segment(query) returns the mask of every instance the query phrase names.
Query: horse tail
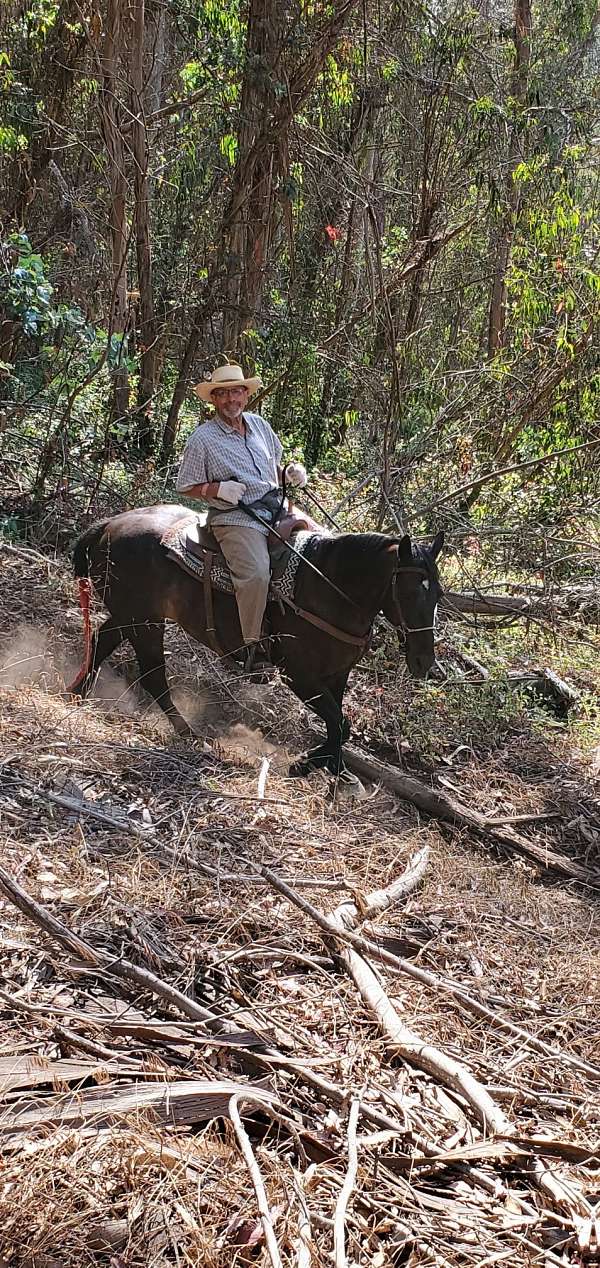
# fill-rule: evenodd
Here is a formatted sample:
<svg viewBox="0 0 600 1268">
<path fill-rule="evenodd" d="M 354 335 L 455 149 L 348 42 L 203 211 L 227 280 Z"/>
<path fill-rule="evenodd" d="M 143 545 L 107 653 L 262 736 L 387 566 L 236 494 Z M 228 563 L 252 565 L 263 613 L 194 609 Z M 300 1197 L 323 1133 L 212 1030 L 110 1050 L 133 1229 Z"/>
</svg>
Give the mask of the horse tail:
<svg viewBox="0 0 600 1268">
<path fill-rule="evenodd" d="M 90 570 L 90 554 L 92 546 L 96 544 L 108 521 L 90 527 L 76 543 L 73 555 L 73 561 L 75 576 L 78 580 L 78 596 L 83 620 L 84 642 L 84 653 L 81 665 L 74 679 L 67 688 L 67 692 L 75 692 L 87 676 L 91 668 L 92 654 L 92 642 L 91 611 L 93 591 L 92 583 L 89 576 Z"/>
<path fill-rule="evenodd" d="M 92 525 L 76 542 L 73 553 L 73 565 L 76 578 L 89 579 L 92 550 L 98 543 L 108 523 L 108 519 Z"/>
</svg>

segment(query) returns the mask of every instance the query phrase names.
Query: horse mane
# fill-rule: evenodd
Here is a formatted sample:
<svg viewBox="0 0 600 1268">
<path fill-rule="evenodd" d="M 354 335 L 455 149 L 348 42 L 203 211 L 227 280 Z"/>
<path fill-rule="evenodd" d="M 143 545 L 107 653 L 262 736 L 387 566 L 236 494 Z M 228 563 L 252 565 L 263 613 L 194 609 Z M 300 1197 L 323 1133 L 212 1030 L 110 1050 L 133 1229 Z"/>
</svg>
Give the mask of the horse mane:
<svg viewBox="0 0 600 1268">
<path fill-rule="evenodd" d="M 384 590 L 393 570 L 393 558 L 389 548 L 397 543 L 393 539 L 381 533 L 345 533 L 335 536 L 314 537 L 309 546 L 307 557 L 330 577 L 346 592 L 352 592 L 359 578 L 366 592 L 380 593 Z"/>
<path fill-rule="evenodd" d="M 359 533 L 348 532 L 335 536 L 315 536 L 308 546 L 307 556 L 314 565 L 329 575 L 344 592 L 355 593 L 357 580 L 363 588 L 365 599 L 383 594 L 392 577 L 396 560 L 390 549 L 400 544 L 403 538 L 375 532 Z M 437 567 L 426 548 L 411 542 L 411 554 L 415 565 L 420 566 L 433 582 L 439 582 Z"/>
<path fill-rule="evenodd" d="M 324 559 L 330 556 L 350 554 L 355 564 L 359 564 L 364 561 L 371 563 L 386 553 L 391 546 L 400 544 L 402 537 L 375 532 L 354 533 L 348 532 L 333 536 L 316 537 L 310 544 L 310 554 L 315 549 Z M 411 552 L 414 560 L 435 572 L 435 567 L 426 549 L 416 542 L 411 542 Z"/>
</svg>

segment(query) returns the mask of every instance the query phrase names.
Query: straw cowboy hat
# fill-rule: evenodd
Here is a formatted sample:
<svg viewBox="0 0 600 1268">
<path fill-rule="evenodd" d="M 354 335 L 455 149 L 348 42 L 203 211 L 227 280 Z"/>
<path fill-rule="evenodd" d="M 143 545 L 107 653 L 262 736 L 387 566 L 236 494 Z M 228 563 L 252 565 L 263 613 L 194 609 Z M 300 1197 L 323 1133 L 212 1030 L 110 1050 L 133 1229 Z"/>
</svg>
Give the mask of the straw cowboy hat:
<svg viewBox="0 0 600 1268">
<path fill-rule="evenodd" d="M 193 390 L 202 401 L 211 402 L 212 393 L 217 389 L 222 388 L 246 387 L 252 396 L 263 385 L 261 379 L 257 376 L 245 378 L 241 366 L 234 364 L 226 364 L 215 369 L 209 379 L 195 385 Z"/>
</svg>

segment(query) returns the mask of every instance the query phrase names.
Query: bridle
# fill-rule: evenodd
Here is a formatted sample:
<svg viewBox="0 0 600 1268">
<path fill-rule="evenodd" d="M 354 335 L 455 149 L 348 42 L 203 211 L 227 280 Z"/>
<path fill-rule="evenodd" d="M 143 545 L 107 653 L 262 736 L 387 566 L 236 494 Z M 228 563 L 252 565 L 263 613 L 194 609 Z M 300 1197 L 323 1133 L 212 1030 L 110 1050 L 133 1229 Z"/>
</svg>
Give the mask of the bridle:
<svg viewBox="0 0 600 1268">
<path fill-rule="evenodd" d="M 342 642 L 356 646 L 364 653 L 370 642 L 373 628 L 371 624 L 365 635 L 356 635 L 340 629 L 311 612 L 299 606 L 289 597 L 279 594 L 278 598 L 280 605 L 290 608 L 296 615 Z M 399 573 L 413 573 L 422 576 L 424 580 L 431 581 L 430 571 L 421 564 L 399 564 L 394 571 L 392 582 L 392 596 L 400 616 L 400 623 L 388 622 L 400 634 L 405 638 L 409 634 L 432 629 L 434 626 L 420 627 L 409 627 L 402 613 L 402 608 L 397 592 L 397 581 Z M 290 541 L 284 542 L 277 530 L 275 523 L 267 524 L 269 532 L 299 558 L 300 562 L 323 580 L 329 588 L 333 591 L 351 607 L 360 610 L 359 605 L 343 591 L 313 563 L 297 550 Z M 243 511 L 252 519 L 264 527 L 265 523 L 252 507 L 247 504 L 239 503 L 239 509 Z M 285 499 L 285 481 L 283 496 Z"/>
<path fill-rule="evenodd" d="M 392 598 L 400 616 L 400 621 L 396 623 L 385 618 L 390 626 L 399 634 L 403 635 L 405 642 L 407 634 L 433 631 L 434 625 L 419 627 L 412 627 L 408 625 L 403 615 L 401 602 L 398 593 L 398 578 L 400 573 L 414 573 L 431 583 L 432 577 L 430 571 L 424 566 L 416 564 L 398 565 L 394 572 L 391 583 Z"/>
</svg>

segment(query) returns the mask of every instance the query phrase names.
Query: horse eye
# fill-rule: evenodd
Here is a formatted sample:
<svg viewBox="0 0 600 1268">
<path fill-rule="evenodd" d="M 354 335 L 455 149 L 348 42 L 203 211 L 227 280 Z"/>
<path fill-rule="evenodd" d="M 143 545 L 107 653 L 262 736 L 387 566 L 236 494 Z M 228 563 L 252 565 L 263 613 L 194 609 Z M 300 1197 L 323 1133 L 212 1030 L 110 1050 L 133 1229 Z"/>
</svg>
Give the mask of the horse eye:
<svg viewBox="0 0 600 1268">
<path fill-rule="evenodd" d="M 430 583 L 429 579 L 425 578 L 422 583 L 423 588 L 427 591 L 429 591 L 430 587 Z"/>
</svg>

